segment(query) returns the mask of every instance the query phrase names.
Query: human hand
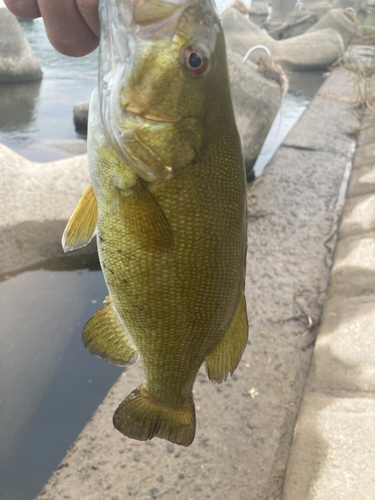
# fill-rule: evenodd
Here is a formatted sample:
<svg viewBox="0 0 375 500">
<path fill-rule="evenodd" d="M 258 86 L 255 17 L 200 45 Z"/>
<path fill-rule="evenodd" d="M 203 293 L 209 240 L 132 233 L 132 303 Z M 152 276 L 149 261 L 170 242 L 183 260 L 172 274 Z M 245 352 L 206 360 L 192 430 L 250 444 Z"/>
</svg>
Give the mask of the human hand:
<svg viewBox="0 0 375 500">
<path fill-rule="evenodd" d="M 5 4 L 12 13 L 17 16 L 30 19 L 34 18 L 43 17 L 46 29 L 47 35 L 52 45 L 60 52 L 66 55 L 77 57 L 85 55 L 91 52 L 98 46 L 99 42 L 100 25 L 98 11 L 98 0 L 4 0 Z"/>
</svg>

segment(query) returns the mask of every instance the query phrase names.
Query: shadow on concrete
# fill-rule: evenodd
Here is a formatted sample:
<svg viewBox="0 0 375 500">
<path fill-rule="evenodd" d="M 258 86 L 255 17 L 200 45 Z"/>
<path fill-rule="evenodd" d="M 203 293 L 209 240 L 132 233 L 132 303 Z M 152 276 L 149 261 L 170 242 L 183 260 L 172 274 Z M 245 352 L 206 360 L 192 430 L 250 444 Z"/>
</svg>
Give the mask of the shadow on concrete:
<svg viewBox="0 0 375 500">
<path fill-rule="evenodd" d="M 64 253 L 61 244 L 61 238 L 67 222 L 66 220 L 49 221 L 44 222 L 28 221 L 8 227 L 0 228 L 0 274 L 7 273 L 28 267 L 34 265 L 39 265 L 40 268 L 45 266 L 44 261 L 54 259 L 61 261 L 64 256 L 67 262 L 73 258 L 78 258 L 81 256 L 89 254 L 97 254 L 96 243 L 95 238 L 88 246 L 67 254 Z"/>
</svg>

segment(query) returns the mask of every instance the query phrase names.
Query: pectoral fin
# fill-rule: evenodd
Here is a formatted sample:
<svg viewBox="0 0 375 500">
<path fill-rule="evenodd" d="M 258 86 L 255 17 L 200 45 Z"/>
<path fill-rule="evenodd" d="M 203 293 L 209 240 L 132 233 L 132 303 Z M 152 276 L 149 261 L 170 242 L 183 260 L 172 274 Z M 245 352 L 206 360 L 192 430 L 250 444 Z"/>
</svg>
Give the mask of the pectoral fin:
<svg viewBox="0 0 375 500">
<path fill-rule="evenodd" d="M 62 239 L 62 245 L 65 253 L 66 252 L 77 249 L 87 245 L 91 240 L 95 233 L 97 221 L 97 202 L 91 184 L 84 191 L 80 200 L 64 231 Z"/>
<path fill-rule="evenodd" d="M 115 311 L 111 302 L 108 302 L 104 307 L 97 311 L 93 317 L 87 322 L 82 333 L 82 340 L 85 347 L 90 353 L 98 356 L 104 360 L 120 366 L 128 365 L 133 363 L 137 360 L 138 354 L 131 340 L 118 320 Z"/>
<path fill-rule="evenodd" d="M 128 232 L 137 240 L 139 244 L 149 249 L 162 250 L 168 250 L 172 244 L 173 240 L 172 231 L 163 211 L 156 199 L 148 189 L 144 182 L 139 179 L 131 190 L 119 190 L 120 200 L 120 208 L 127 232 Z"/>
<path fill-rule="evenodd" d="M 214 351 L 207 356 L 205 360 L 206 370 L 209 379 L 213 382 L 220 383 L 228 378 L 228 373 L 233 374 L 240 360 L 247 343 L 248 333 L 248 322 L 247 318 L 245 297 L 243 296 L 238 305 L 233 318 L 225 335 Z"/>
</svg>

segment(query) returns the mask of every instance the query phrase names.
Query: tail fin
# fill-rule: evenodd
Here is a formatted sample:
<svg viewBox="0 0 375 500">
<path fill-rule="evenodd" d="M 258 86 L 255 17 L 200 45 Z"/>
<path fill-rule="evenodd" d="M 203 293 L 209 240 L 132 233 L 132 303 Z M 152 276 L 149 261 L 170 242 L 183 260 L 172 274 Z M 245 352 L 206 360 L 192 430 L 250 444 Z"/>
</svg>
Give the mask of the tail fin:
<svg viewBox="0 0 375 500">
<path fill-rule="evenodd" d="M 127 437 L 144 441 L 157 437 L 165 439 L 179 445 L 188 446 L 193 442 L 195 434 L 195 407 L 193 401 L 190 405 L 184 406 L 169 406 L 155 399 L 141 386 L 131 393 L 119 406 L 115 412 L 113 418 L 114 427 Z"/>
</svg>

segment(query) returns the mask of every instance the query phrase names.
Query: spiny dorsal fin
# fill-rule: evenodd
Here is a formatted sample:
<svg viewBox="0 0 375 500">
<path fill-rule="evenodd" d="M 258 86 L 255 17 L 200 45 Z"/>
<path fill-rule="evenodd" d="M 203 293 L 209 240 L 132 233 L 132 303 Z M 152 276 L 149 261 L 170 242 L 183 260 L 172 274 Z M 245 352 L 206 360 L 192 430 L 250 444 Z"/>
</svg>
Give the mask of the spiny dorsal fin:
<svg viewBox="0 0 375 500">
<path fill-rule="evenodd" d="M 130 233 L 139 244 L 149 249 L 162 250 L 168 250 L 172 244 L 173 240 L 172 231 L 163 211 L 156 199 L 148 189 L 144 182 L 139 179 L 132 189 L 124 191 L 119 189 L 120 201 L 120 210 L 125 223 L 126 231 Z"/>
<path fill-rule="evenodd" d="M 66 252 L 80 248 L 87 245 L 91 240 L 95 234 L 97 221 L 97 203 L 91 183 L 84 191 L 80 200 L 65 229 L 62 239 L 62 244 L 64 252 Z"/>
<path fill-rule="evenodd" d="M 90 353 L 98 356 L 104 360 L 120 366 L 128 365 L 133 363 L 137 360 L 138 354 L 133 344 L 128 335 L 117 319 L 115 310 L 108 296 L 105 301 L 106 305 L 95 313 L 95 314 L 86 324 L 82 333 L 82 340 L 85 347 Z"/>
<path fill-rule="evenodd" d="M 247 343 L 248 333 L 248 323 L 246 309 L 246 301 L 243 295 L 237 306 L 235 313 L 227 331 L 215 350 L 205 358 L 206 371 L 209 379 L 213 382 L 220 383 L 228 378 L 228 373 L 233 374 L 241 358 Z"/>
</svg>

